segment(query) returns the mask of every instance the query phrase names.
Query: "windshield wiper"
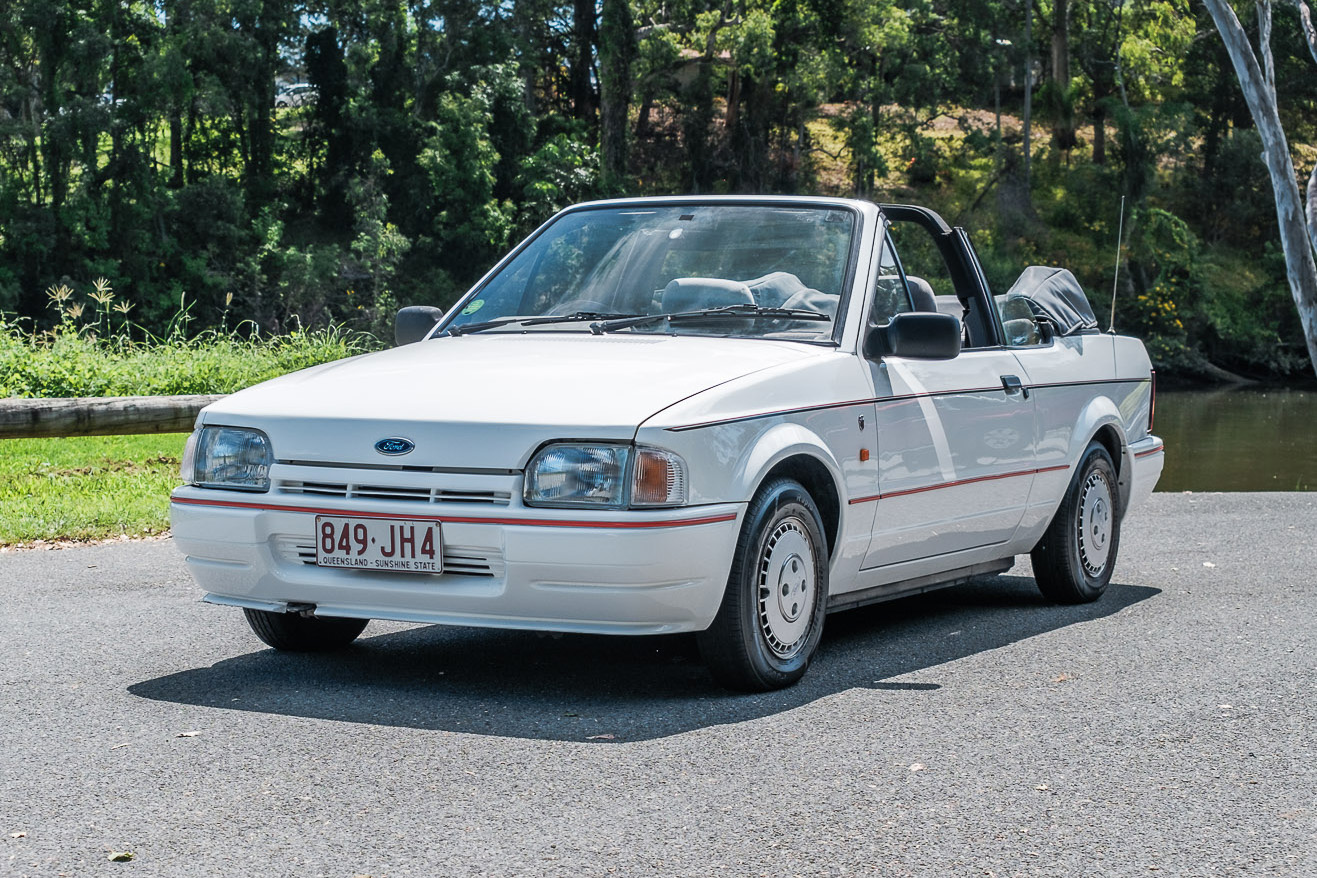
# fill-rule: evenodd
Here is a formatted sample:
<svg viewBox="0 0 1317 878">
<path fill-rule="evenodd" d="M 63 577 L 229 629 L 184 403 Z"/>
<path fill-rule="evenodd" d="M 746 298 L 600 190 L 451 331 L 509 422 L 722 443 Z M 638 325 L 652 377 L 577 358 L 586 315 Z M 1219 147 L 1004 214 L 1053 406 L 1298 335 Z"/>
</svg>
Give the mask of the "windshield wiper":
<svg viewBox="0 0 1317 878">
<path fill-rule="evenodd" d="M 528 326 L 590 320 L 612 320 L 634 318 L 640 316 L 635 314 L 586 311 L 578 311 L 570 314 L 539 317 L 513 317 L 456 326 L 446 330 L 448 334 L 454 336 L 481 331 L 507 325 L 517 324 Z"/>
<path fill-rule="evenodd" d="M 522 320 L 522 325 L 544 325 L 556 323 L 590 320 L 603 320 L 608 321 L 620 319 L 628 319 L 643 316 L 633 313 L 617 313 L 586 311 L 577 311 L 572 314 L 548 316 Z"/>
<path fill-rule="evenodd" d="M 445 330 L 447 335 L 454 336 L 481 331 L 501 326 L 519 323 L 528 318 L 513 317 L 449 327 Z"/>
<path fill-rule="evenodd" d="M 831 321 L 833 317 L 819 312 L 802 309 L 760 306 L 749 303 L 741 303 L 723 307 L 672 313 L 657 313 L 592 323 L 590 329 L 592 333 L 597 334 L 644 324 L 650 322 L 680 322 L 723 317 L 786 319 L 814 321 Z"/>
</svg>

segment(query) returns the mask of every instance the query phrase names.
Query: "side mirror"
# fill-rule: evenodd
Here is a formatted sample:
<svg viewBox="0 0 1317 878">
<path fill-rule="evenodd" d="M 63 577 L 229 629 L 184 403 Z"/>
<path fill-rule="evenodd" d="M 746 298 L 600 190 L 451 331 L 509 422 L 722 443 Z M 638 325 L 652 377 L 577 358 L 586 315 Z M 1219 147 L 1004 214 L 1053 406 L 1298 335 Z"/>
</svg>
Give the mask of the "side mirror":
<svg viewBox="0 0 1317 878">
<path fill-rule="evenodd" d="M 395 342 L 399 346 L 422 340 L 443 316 L 443 310 L 432 306 L 408 306 L 399 310 L 395 318 Z"/>
<path fill-rule="evenodd" d="M 923 312 L 908 312 L 894 316 L 888 325 L 870 328 L 865 338 L 863 351 L 866 359 L 877 360 L 885 356 L 942 360 L 955 358 L 961 350 L 961 321 L 952 315 Z"/>
</svg>

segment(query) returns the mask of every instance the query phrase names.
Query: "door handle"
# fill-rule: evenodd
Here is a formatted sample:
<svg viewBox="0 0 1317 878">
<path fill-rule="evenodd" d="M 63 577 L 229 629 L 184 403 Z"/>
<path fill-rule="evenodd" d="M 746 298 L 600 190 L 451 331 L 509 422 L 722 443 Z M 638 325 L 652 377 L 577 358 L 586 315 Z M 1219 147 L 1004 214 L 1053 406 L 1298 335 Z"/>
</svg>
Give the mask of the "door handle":
<svg viewBox="0 0 1317 878">
<path fill-rule="evenodd" d="M 1023 399 L 1029 399 L 1029 393 L 1028 388 L 1024 386 L 1019 378 L 1013 375 L 1005 375 L 1001 377 L 1004 392 L 1009 396 L 1017 394 L 1022 394 Z"/>
</svg>

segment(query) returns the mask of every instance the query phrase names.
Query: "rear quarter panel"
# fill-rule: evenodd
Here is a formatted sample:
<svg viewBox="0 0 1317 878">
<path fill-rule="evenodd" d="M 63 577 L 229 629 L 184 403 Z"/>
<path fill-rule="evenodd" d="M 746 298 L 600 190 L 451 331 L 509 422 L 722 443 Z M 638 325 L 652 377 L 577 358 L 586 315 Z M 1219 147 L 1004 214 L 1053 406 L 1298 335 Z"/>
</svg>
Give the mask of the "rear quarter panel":
<svg viewBox="0 0 1317 878">
<path fill-rule="evenodd" d="M 1036 403 L 1038 464 L 1039 470 L 1020 531 L 1020 542 L 1032 546 L 1054 514 L 1090 441 L 1103 430 L 1114 433 L 1113 458 L 1118 470 L 1122 497 L 1129 498 L 1134 467 L 1129 443 L 1146 436 L 1151 393 L 1150 363 L 1141 341 L 1104 333 L 1060 338 L 1048 346 L 1015 350 L 1028 379 Z"/>
</svg>

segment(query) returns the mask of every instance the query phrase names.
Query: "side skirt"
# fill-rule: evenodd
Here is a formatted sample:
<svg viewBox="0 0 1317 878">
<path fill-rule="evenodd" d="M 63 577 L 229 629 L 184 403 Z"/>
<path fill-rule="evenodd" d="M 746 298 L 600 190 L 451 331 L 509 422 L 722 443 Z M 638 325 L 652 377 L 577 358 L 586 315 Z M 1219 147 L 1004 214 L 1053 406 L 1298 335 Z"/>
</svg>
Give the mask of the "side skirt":
<svg viewBox="0 0 1317 878">
<path fill-rule="evenodd" d="M 977 564 L 942 572 L 830 597 L 828 608 L 829 612 L 841 611 L 875 603 L 896 599 L 964 583 L 973 578 L 1005 572 L 1014 566 L 1014 556 L 1006 558 Z"/>
</svg>

